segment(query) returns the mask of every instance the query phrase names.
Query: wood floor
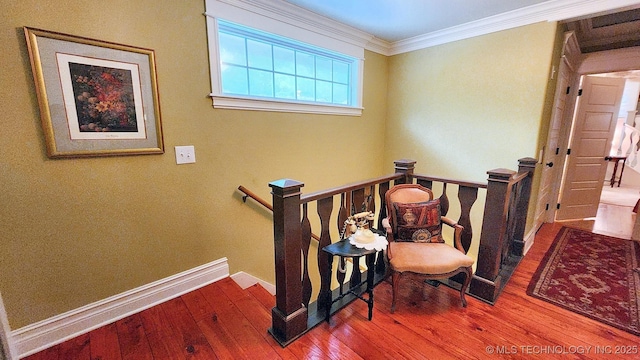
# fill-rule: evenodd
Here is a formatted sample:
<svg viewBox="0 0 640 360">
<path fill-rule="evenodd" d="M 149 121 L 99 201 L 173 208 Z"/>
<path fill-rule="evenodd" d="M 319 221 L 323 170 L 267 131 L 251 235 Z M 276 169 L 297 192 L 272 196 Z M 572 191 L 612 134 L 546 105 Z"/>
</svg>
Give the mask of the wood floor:
<svg viewBox="0 0 640 360">
<path fill-rule="evenodd" d="M 567 221 L 562 224 L 580 228 L 605 235 L 627 239 L 631 239 L 636 218 L 632 210 L 638 199 L 640 199 L 640 188 L 631 186 L 613 187 L 605 186 L 602 193 L 601 202 L 599 203 L 598 212 L 595 218 L 578 221 Z"/>
<path fill-rule="evenodd" d="M 640 359 L 639 337 L 592 320 L 526 295 L 526 288 L 540 261 L 563 224 L 544 224 L 536 236 L 534 244 L 517 269 L 495 305 L 491 306 L 468 296 L 468 307 L 462 309 L 457 292 L 444 286 L 436 288 L 427 285 L 423 287 L 417 279 L 407 279 L 394 314 L 389 313 L 391 289 L 386 281 L 376 287 L 373 320 L 368 322 L 366 303 L 356 301 L 331 318 L 330 323 L 323 323 L 285 348 L 280 347 L 267 332 L 271 321 L 270 312 L 275 303 L 274 297 L 258 285 L 243 290 L 228 278 L 93 331 L 26 358 L 30 360 L 45 359 L 91 359 L 95 360 L 124 359 L 485 359 L 552 358 L 573 359 Z M 629 350 L 635 354 L 615 355 L 619 350 Z"/>
</svg>

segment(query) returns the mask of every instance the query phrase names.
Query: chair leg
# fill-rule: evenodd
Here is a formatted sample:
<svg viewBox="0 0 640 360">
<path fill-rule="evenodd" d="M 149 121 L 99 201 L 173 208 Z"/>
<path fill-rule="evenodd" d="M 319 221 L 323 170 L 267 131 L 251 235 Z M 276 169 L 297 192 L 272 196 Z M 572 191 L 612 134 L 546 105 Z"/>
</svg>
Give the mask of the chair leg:
<svg viewBox="0 0 640 360">
<path fill-rule="evenodd" d="M 395 311 L 396 300 L 399 286 L 398 286 L 401 273 L 393 271 L 392 276 L 392 301 L 391 306 L 390 313 L 394 313 Z"/>
<path fill-rule="evenodd" d="M 472 275 L 472 269 L 471 267 L 467 267 L 466 269 L 465 267 L 465 274 L 466 274 L 464 283 L 462 284 L 460 292 L 461 294 L 461 298 L 462 306 L 466 308 L 467 304 L 465 297 L 465 293 L 470 283 Z"/>
</svg>

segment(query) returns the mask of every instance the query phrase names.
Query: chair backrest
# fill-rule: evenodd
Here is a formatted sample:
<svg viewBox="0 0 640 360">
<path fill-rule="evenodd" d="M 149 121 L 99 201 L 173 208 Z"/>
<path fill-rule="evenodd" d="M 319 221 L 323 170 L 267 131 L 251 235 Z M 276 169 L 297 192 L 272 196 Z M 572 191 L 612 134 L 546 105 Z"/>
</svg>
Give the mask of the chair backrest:
<svg viewBox="0 0 640 360">
<path fill-rule="evenodd" d="M 443 241 L 440 235 L 440 209 L 438 200 L 433 200 L 433 194 L 431 190 L 418 184 L 400 184 L 393 187 L 386 192 L 385 197 L 388 214 L 394 235 L 394 239 L 405 241 L 434 242 L 441 242 Z M 416 216 L 416 225 L 413 224 L 414 219 L 407 219 L 406 211 L 411 212 L 412 206 L 408 205 L 418 203 L 423 204 L 431 202 L 430 205 L 414 208 L 418 211 L 414 214 L 410 214 Z M 420 238 L 416 239 L 415 235 L 422 236 L 420 233 L 415 232 L 422 228 L 428 228 L 431 230 L 426 232 L 428 239 Z M 404 214 L 403 219 L 398 219 L 398 212 Z M 399 235 L 398 226 L 400 223 L 402 228 Z M 431 239 L 432 234 L 435 237 Z M 420 227 L 420 223 L 424 225 Z"/>
</svg>

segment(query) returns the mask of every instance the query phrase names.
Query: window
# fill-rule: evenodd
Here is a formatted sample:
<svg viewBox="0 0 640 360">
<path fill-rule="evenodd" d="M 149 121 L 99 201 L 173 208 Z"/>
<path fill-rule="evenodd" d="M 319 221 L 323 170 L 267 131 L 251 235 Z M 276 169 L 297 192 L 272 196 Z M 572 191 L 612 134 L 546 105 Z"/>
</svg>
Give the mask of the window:
<svg viewBox="0 0 640 360">
<path fill-rule="evenodd" d="M 232 3 L 213 0 L 207 0 L 207 16 L 212 84 L 213 107 L 221 108 L 349 115 L 360 115 L 362 111 L 362 81 L 364 49 L 351 41 L 344 41 L 334 36 L 323 35 L 327 30 L 310 27 L 283 15 L 282 11 L 278 12 L 280 20 L 275 20 L 273 15 L 264 16 L 269 10 L 261 8 L 256 11 L 241 10 Z"/>
<path fill-rule="evenodd" d="M 356 59 L 271 34 L 259 31 L 218 19 L 218 48 L 220 56 L 220 69 L 223 95 L 268 98 L 291 101 L 297 101 L 350 106 L 354 104 L 352 84 L 352 73 Z"/>
</svg>

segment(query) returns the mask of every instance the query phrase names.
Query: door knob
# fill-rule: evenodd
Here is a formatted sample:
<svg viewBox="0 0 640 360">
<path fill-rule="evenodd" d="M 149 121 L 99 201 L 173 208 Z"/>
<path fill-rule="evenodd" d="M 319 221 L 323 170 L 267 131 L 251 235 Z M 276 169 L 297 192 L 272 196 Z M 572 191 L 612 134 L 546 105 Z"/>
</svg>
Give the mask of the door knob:
<svg viewBox="0 0 640 360">
<path fill-rule="evenodd" d="M 554 163 L 553 165 L 553 162 L 548 162 L 550 163 L 546 163 L 546 166 L 551 167 L 549 168 L 553 167 Z"/>
</svg>

